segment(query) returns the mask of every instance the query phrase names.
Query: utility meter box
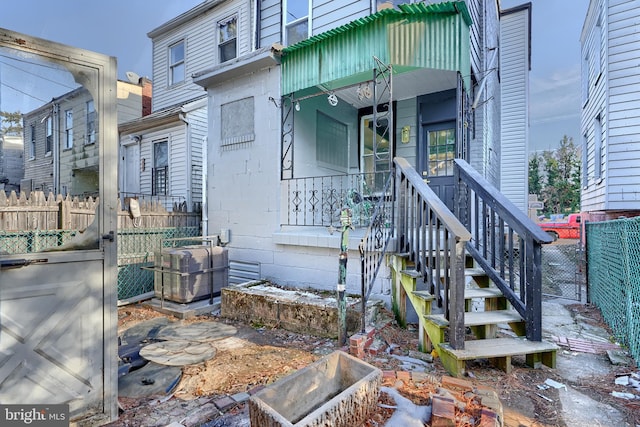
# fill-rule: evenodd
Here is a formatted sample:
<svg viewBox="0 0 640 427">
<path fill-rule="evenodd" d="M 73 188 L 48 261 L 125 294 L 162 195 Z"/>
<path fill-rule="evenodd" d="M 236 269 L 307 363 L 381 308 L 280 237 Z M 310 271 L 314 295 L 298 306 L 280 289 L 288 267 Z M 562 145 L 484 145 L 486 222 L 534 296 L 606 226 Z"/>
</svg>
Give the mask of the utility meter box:
<svg viewBox="0 0 640 427">
<path fill-rule="evenodd" d="M 161 252 L 156 253 L 155 258 L 154 289 L 156 297 L 180 303 L 187 303 L 208 298 L 219 296 L 222 288 L 228 286 L 228 274 L 229 266 L 228 249 L 218 246 L 195 245 L 172 248 L 163 248 Z"/>
</svg>

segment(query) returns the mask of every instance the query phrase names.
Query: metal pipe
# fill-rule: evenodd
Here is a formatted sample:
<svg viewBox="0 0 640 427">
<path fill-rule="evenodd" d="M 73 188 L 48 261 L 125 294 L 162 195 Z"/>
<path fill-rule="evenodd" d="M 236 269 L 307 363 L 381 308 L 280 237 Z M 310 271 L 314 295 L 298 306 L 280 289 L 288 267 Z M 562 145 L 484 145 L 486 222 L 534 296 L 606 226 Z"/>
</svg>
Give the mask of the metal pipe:
<svg viewBox="0 0 640 427">
<path fill-rule="evenodd" d="M 342 227 L 340 252 L 339 259 L 339 274 L 337 288 L 338 318 L 339 319 L 338 344 L 342 346 L 346 345 L 347 332 L 346 315 L 346 280 L 347 272 L 348 250 L 348 231 L 351 226 L 351 211 L 347 208 L 343 208 L 340 215 L 340 219 Z"/>
</svg>

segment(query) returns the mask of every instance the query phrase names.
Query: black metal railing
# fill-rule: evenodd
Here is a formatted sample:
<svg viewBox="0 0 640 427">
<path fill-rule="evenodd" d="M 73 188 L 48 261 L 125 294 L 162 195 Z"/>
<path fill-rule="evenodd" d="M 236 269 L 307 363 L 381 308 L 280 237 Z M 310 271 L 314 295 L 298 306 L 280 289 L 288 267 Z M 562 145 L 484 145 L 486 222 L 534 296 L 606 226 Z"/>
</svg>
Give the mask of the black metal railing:
<svg viewBox="0 0 640 427">
<path fill-rule="evenodd" d="M 472 233 L 473 237 L 466 247 L 468 252 L 502 292 L 511 304 L 526 321 L 526 338 L 533 341 L 542 341 L 541 322 L 541 282 L 541 244 L 550 243 L 551 238 L 498 190 L 485 179 L 464 160 L 456 159 L 454 168 L 455 190 L 455 214 Z"/>
<path fill-rule="evenodd" d="M 395 158 L 395 193 L 397 201 L 396 229 L 397 241 L 397 251 L 406 255 L 414 264 L 416 269 L 431 288 L 431 293 L 435 295 L 444 308 L 445 316 L 449 322 L 449 341 L 453 349 L 463 349 L 465 333 L 464 321 L 465 255 L 465 245 L 471 238 L 471 234 L 429 187 L 415 169 L 403 158 Z"/>
<path fill-rule="evenodd" d="M 359 245 L 360 258 L 361 262 L 362 326 L 363 333 L 365 328 L 365 321 L 366 303 L 372 291 L 378 272 L 384 261 L 386 251 L 393 234 L 394 201 L 393 192 L 393 174 L 389 174 L 383 189 L 378 198 L 368 227 Z"/>
<path fill-rule="evenodd" d="M 305 226 L 332 226 L 338 228 L 340 224 L 340 212 L 345 207 L 351 209 L 353 227 L 365 227 L 369 225 L 379 198 L 384 194 L 384 185 L 390 173 L 369 173 L 336 175 L 289 179 L 281 181 L 283 190 L 283 199 L 286 203 L 285 216 L 282 221 L 282 225 Z"/>
</svg>

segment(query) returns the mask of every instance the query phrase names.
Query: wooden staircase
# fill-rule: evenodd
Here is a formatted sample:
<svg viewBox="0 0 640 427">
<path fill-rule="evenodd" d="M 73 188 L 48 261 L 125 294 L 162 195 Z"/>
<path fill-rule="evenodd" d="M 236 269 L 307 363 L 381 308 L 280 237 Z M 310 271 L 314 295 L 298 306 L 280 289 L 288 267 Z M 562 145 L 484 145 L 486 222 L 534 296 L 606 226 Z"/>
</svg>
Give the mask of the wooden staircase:
<svg viewBox="0 0 640 427">
<path fill-rule="evenodd" d="M 517 311 L 513 309 L 499 288 L 493 285 L 487 274 L 481 269 L 473 266 L 473 259 L 467 255 L 465 262 L 464 323 L 467 333 L 463 349 L 454 349 L 447 340 L 449 324 L 443 309 L 438 309 L 436 302 L 443 299 L 443 296 L 432 293 L 433 287 L 424 283 L 422 274 L 415 269 L 407 254 L 395 254 L 390 257 L 393 280 L 394 310 L 400 323 L 406 324 L 407 307 L 406 302 L 410 301 L 418 317 L 420 350 L 426 352 L 435 351 L 450 374 L 459 377 L 465 375 L 467 360 L 487 359 L 495 366 L 508 373 L 511 369 L 511 360 L 513 356 L 525 356 L 526 364 L 537 369 L 542 364 L 555 369 L 557 348 L 554 344 L 541 341 L 530 341 L 526 339 L 526 323 Z M 499 337 L 499 325 L 508 325 L 512 333 L 505 337 Z M 441 279 L 445 276 L 441 272 L 433 276 Z"/>
</svg>

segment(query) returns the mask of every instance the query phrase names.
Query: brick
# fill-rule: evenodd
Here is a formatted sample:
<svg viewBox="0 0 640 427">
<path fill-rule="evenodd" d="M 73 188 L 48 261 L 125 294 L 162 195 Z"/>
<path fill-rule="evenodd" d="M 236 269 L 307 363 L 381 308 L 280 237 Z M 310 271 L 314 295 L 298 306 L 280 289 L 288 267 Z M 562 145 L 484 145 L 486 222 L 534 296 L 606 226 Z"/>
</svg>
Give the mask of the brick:
<svg viewBox="0 0 640 427">
<path fill-rule="evenodd" d="M 384 381 L 385 379 L 394 380 L 396 379 L 396 372 L 391 370 L 386 370 L 382 372 Z"/>
<path fill-rule="evenodd" d="M 221 398 L 214 401 L 215 406 L 220 410 L 223 411 L 236 404 L 236 400 L 235 402 L 231 397 L 227 396 Z"/>
<path fill-rule="evenodd" d="M 404 383 L 408 383 L 411 382 L 411 373 L 407 371 L 397 371 L 396 373 L 397 379 L 403 381 Z"/>
<path fill-rule="evenodd" d="M 500 427 L 500 422 L 497 414 L 490 410 L 483 408 L 481 412 L 481 418 L 480 422 L 479 427 Z"/>
<path fill-rule="evenodd" d="M 455 404 L 453 399 L 440 396 L 434 396 L 432 399 L 432 414 L 431 427 L 455 427 L 456 424 L 455 419 Z"/>
<path fill-rule="evenodd" d="M 231 397 L 234 401 L 239 403 L 247 400 L 250 398 L 250 394 L 245 392 L 241 392 L 231 396 Z"/>
<path fill-rule="evenodd" d="M 259 385 L 249 390 L 248 393 L 251 395 L 253 395 L 265 388 L 265 386 L 263 385 Z"/>
<path fill-rule="evenodd" d="M 473 390 L 474 386 L 471 382 L 466 380 L 452 377 L 448 376 L 443 376 L 441 380 L 441 386 L 444 388 L 456 391 L 462 391 L 464 392 Z"/>
</svg>

